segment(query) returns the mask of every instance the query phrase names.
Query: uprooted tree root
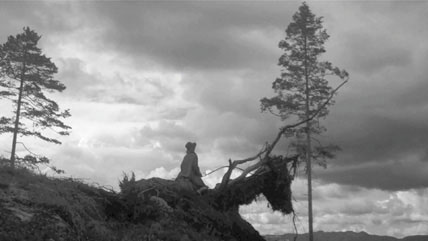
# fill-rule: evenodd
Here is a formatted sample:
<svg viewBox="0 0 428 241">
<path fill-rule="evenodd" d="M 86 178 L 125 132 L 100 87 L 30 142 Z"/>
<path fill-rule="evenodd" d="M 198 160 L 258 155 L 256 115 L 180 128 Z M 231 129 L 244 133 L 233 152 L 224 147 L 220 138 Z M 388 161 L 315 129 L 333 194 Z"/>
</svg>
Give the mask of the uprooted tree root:
<svg viewBox="0 0 428 241">
<path fill-rule="evenodd" d="M 291 158 L 287 158 L 280 156 L 269 157 L 265 164 L 258 169 L 252 174 L 238 181 L 232 182 L 223 187 L 218 187 L 208 194 L 214 202 L 214 206 L 223 210 L 234 208 L 240 205 L 249 204 L 255 200 L 259 195 L 263 194 L 266 198 L 273 210 L 280 211 L 285 214 L 289 214 L 293 211 L 291 199 L 292 192 L 290 187 L 295 175 L 289 169 L 293 162 L 297 162 L 297 156 Z"/>
</svg>

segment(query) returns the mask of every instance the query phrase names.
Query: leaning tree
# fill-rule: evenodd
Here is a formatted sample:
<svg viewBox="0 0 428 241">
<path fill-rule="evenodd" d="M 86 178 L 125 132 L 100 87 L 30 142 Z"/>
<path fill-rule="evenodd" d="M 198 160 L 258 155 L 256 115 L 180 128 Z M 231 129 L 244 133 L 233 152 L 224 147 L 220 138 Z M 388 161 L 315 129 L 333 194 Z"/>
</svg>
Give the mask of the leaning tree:
<svg viewBox="0 0 428 241">
<path fill-rule="evenodd" d="M 6 43 L 0 46 L 1 67 L 0 74 L 0 97 L 11 100 L 13 105 L 13 117 L 1 117 L 0 122 L 0 129 L 1 133 L 13 133 L 10 160 L 11 166 L 15 166 L 15 161 L 17 160 L 16 149 L 18 136 L 32 136 L 51 143 L 62 144 L 59 140 L 48 136 L 44 134 L 44 130 L 48 129 L 60 135 L 68 135 L 71 128 L 63 123 L 62 119 L 70 116 L 69 110 L 61 111 L 57 103 L 46 95 L 46 93 L 61 92 L 67 87 L 53 77 L 58 70 L 54 63 L 42 53 L 41 49 L 37 46 L 41 36 L 26 26 L 21 33 L 15 36 L 9 36 Z M 37 155 L 28 155 L 20 160 L 32 163 L 44 163 L 49 162 L 48 158 Z"/>
<path fill-rule="evenodd" d="M 306 170 L 308 177 L 308 199 L 310 240 L 313 241 L 312 192 L 312 169 L 311 165 L 312 159 L 317 160 L 320 165 L 326 166 L 326 159 L 334 157 L 334 152 L 340 148 L 335 145 L 323 145 L 316 137 L 327 130 L 319 123 L 320 119 L 326 117 L 329 112 L 328 107 L 334 103 L 332 99 L 337 90 L 348 81 L 348 72 L 335 67 L 328 61 L 320 60 L 320 56 L 325 52 L 324 43 L 329 37 L 322 24 L 322 17 L 316 17 L 311 11 L 307 4 L 303 3 L 293 17 L 293 21 L 287 26 L 285 39 L 279 42 L 279 46 L 284 52 L 279 60 L 279 64 L 282 68 L 281 76 L 274 81 L 272 85 L 276 95 L 270 98 L 263 98 L 261 102 L 262 110 L 270 112 L 284 120 L 295 119 L 306 122 L 302 125 L 287 129 L 287 135 L 296 137 L 292 145 L 306 163 Z M 335 90 L 329 85 L 329 76 L 335 76 L 343 81 Z M 313 146 L 312 140 L 317 140 L 317 146 Z"/>
</svg>

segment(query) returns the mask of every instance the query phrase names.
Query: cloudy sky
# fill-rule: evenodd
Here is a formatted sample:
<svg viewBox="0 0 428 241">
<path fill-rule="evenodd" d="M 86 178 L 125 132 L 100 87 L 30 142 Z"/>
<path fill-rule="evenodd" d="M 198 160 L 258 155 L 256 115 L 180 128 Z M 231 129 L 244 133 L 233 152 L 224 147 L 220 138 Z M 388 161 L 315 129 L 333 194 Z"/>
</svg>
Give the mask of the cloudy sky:
<svg viewBox="0 0 428 241">
<path fill-rule="evenodd" d="M 7 36 L 19 34 L 26 25 L 43 35 L 39 45 L 60 69 L 57 78 L 67 86 L 66 91 L 53 97 L 65 109 L 70 109 L 72 116 L 66 122 L 73 127 L 72 135 L 60 138 L 63 145 L 40 143 L 31 139 L 24 140 L 32 151 L 48 155 L 55 166 L 65 170 L 67 175 L 115 188 L 123 173 L 134 171 L 139 178 L 153 177 L 174 178 L 184 153 L 184 145 L 188 140 L 196 141 L 202 171 L 212 170 L 226 164 L 229 158 L 240 159 L 254 155 L 266 141 L 271 141 L 283 123 L 267 113 L 261 113 L 259 99 L 273 95 L 271 84 L 281 71 L 277 64 L 281 51 L 277 46 L 300 3 L 292 1 L 182 1 L 152 1 L 148 2 L 126 1 L 46 1 L 0 1 L 0 41 L 5 43 Z M 418 1 L 309 1 L 309 5 L 316 16 L 324 16 L 324 25 L 331 37 L 326 45 L 327 52 L 323 57 L 351 73 L 350 82 L 341 89 L 329 116 L 323 123 L 328 129 L 324 139 L 340 145 L 343 149 L 326 169 L 314 168 L 314 196 L 315 230 L 334 231 L 352 230 L 400 237 L 408 235 L 427 234 L 428 226 L 428 81 L 428 47 L 427 43 L 428 2 Z M 293 232 L 292 217 L 270 212 L 263 200 L 241 209 L 241 214 L 263 234 Z M 301 173 L 293 185 L 298 232 L 307 232 L 306 189 L 305 175 Z M 2 155 L 9 156 L 10 136 L 2 135 L 0 139 Z M 220 179 L 221 173 L 216 173 L 204 178 L 211 187 Z M 1 99 L 1 113 L 7 115 L 7 103 Z M 277 150 L 285 155 L 288 146 L 281 144 Z M 332 87 L 340 83 L 336 80 L 331 80 Z"/>
</svg>

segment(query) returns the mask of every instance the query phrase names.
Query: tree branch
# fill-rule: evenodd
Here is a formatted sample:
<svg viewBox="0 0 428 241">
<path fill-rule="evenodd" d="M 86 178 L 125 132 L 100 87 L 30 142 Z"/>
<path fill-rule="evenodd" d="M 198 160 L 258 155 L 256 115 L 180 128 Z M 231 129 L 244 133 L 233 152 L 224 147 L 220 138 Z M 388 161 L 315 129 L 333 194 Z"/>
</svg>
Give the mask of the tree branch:
<svg viewBox="0 0 428 241">
<path fill-rule="evenodd" d="M 39 157 L 39 155 L 29 150 L 23 142 L 17 142 L 17 144 L 21 144 L 29 153 L 37 157 Z"/>
<path fill-rule="evenodd" d="M 230 166 L 223 166 L 218 168 L 217 168 L 214 170 L 204 175 L 205 176 L 207 176 L 221 169 L 229 167 Z M 237 167 L 236 168 L 242 171 L 245 171 L 241 168 Z"/>
<path fill-rule="evenodd" d="M 228 170 L 223 177 L 221 182 L 220 187 L 221 188 L 225 187 L 228 183 L 233 170 L 234 169 L 239 165 L 256 159 L 261 157 L 260 156 L 265 152 L 266 152 L 268 147 L 267 144 L 254 156 L 241 160 L 236 160 L 232 162 L 230 158 L 229 161 L 229 168 Z"/>
</svg>

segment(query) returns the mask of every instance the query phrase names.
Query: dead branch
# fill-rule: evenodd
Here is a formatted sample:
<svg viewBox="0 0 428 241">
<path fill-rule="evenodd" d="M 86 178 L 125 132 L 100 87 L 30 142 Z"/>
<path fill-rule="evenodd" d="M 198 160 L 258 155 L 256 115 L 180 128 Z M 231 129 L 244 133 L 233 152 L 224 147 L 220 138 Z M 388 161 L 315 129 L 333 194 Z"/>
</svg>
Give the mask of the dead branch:
<svg viewBox="0 0 428 241">
<path fill-rule="evenodd" d="M 255 156 L 251 157 L 241 160 L 236 160 L 232 162 L 230 158 L 229 161 L 229 166 L 228 170 L 223 177 L 220 185 L 220 189 L 226 186 L 228 183 L 230 179 L 232 172 L 237 166 L 238 165 L 260 158 L 261 155 L 267 151 L 268 147 L 267 143 Z"/>
<path fill-rule="evenodd" d="M 246 177 L 247 174 L 257 169 L 262 166 L 263 162 L 261 161 L 260 161 L 256 163 L 247 168 L 242 172 L 240 176 L 239 176 L 230 182 L 233 183 L 231 182 L 236 182 L 241 180 Z"/>
<path fill-rule="evenodd" d="M 228 168 L 230 166 L 221 166 L 221 167 L 214 169 L 216 170 L 211 171 L 208 173 L 203 176 L 207 176 L 219 170 L 224 168 Z M 237 167 L 236 168 L 242 171 L 245 171 L 241 168 Z"/>
</svg>

